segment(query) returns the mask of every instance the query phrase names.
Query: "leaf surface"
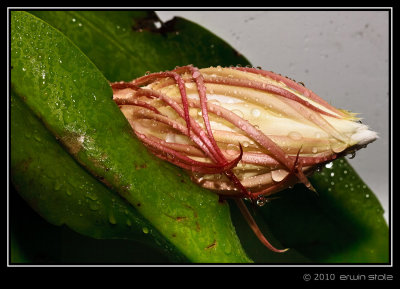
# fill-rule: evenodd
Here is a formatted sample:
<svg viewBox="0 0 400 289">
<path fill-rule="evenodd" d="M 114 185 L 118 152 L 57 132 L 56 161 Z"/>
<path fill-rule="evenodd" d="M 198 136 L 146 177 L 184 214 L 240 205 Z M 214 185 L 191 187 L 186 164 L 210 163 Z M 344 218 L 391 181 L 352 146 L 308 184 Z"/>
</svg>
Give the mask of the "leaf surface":
<svg viewBox="0 0 400 289">
<path fill-rule="evenodd" d="M 219 203 L 217 196 L 191 183 L 189 178 L 171 165 L 160 161 L 147 153 L 144 147 L 134 136 L 128 123 L 112 99 L 112 93 L 107 81 L 97 68 L 69 39 L 45 22 L 27 13 L 13 11 L 11 15 L 11 28 L 12 40 L 11 45 L 12 85 L 16 92 L 44 125 L 58 140 L 74 159 L 110 188 L 128 201 L 143 218 L 147 220 L 189 260 L 193 262 L 246 262 L 250 261 L 244 253 L 230 221 L 229 206 Z M 40 194 L 40 190 L 32 190 L 31 194 Z M 117 223 L 114 215 L 109 222 Z M 60 210 L 57 206 L 51 210 Z"/>
<path fill-rule="evenodd" d="M 193 262 L 249 262 L 246 254 L 257 263 L 385 263 L 389 261 L 389 232 L 383 216 L 383 211 L 376 197 L 365 185 L 345 159 L 334 161 L 332 167 L 325 168 L 310 179 L 318 192 L 317 196 L 300 185 L 280 193 L 278 198 L 261 208 L 248 207 L 255 212 L 255 217 L 265 233 L 277 247 L 287 247 L 291 248 L 286 254 L 276 254 L 269 251 L 258 242 L 234 205 L 230 206 L 231 214 L 236 229 L 232 227 L 227 206 L 218 204 L 216 196 L 191 184 L 189 178 L 181 170 L 151 157 L 141 145 L 130 136 L 129 128 L 117 114 L 118 110 L 110 104 L 110 95 L 105 79 L 110 81 L 129 80 L 142 75 L 147 71 L 170 70 L 176 66 L 190 64 L 200 67 L 223 65 L 249 64 L 247 60 L 221 39 L 196 24 L 180 18 L 161 24 L 154 13 L 145 11 L 30 11 L 61 32 L 81 50 L 67 59 L 58 59 L 53 51 L 59 48 L 53 38 L 43 41 L 48 47 L 34 47 L 34 61 L 24 53 L 24 48 L 11 50 L 12 59 L 21 61 L 18 82 L 15 77 L 15 65 L 12 72 L 12 83 L 34 112 L 78 161 L 115 191 L 119 191 L 132 204 L 147 203 L 152 205 L 135 209 L 146 220 L 169 241 Z M 51 71 L 55 64 L 66 71 L 56 77 L 57 81 L 50 81 Z M 31 64 L 35 71 L 32 77 L 26 79 L 21 70 Z M 198 228 L 208 228 L 210 233 L 204 240 L 196 237 Z M 12 48 L 24 44 L 29 46 L 31 39 L 13 39 Z M 191 236 L 180 239 L 181 244 L 176 246 L 176 236 L 184 223 L 183 236 Z M 216 258 L 211 254 L 216 248 L 221 249 L 221 255 L 238 258 Z M 32 91 L 39 103 L 29 105 Z M 235 231 L 238 235 L 246 253 L 242 252 Z M 44 94 L 54 97 L 50 103 Z M 154 221 L 160 213 L 165 213 L 158 221 Z M 64 45 L 62 52 L 71 51 Z M 44 61 L 49 56 L 53 63 Z M 114 135 L 120 141 L 116 145 Z M 34 37 L 38 32 L 30 31 Z M 97 68 L 104 76 L 98 75 Z M 72 111 L 74 116 L 69 122 Z M 193 210 L 197 204 L 199 210 Z M 166 224 L 166 231 L 161 229 Z M 135 192 L 142 193 L 136 197 Z"/>
</svg>

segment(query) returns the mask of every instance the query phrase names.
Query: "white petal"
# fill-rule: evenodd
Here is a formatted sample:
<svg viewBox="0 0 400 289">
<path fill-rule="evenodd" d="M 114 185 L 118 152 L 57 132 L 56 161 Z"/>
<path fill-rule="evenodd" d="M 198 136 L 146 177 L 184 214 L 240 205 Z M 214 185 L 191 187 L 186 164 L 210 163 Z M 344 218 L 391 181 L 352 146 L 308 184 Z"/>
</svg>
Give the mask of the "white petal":
<svg viewBox="0 0 400 289">
<path fill-rule="evenodd" d="M 352 142 L 356 143 L 361 146 L 366 145 L 376 140 L 378 137 L 377 133 L 368 129 L 369 128 L 365 125 L 360 124 L 359 128 L 357 130 L 351 137 Z"/>
</svg>

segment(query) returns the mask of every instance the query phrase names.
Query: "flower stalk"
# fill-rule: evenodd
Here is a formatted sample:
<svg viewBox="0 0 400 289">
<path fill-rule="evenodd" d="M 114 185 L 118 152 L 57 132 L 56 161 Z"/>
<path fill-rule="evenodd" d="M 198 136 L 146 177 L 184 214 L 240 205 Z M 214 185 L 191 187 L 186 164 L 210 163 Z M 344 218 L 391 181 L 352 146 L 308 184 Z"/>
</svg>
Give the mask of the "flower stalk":
<svg viewBox="0 0 400 289">
<path fill-rule="evenodd" d="M 250 67 L 213 67 L 202 69 L 189 65 L 165 72 L 151 73 L 128 82 L 120 82 L 110 83 L 114 93 L 114 99 L 129 122 L 138 137 L 154 155 L 186 170 L 191 174 L 192 180 L 201 186 L 214 191 L 222 197 L 234 198 L 250 226 L 262 242 L 273 251 L 280 252 L 285 251 L 276 249 L 267 241 L 258 228 L 241 199 L 245 198 L 260 203 L 267 197 L 299 182 L 314 190 L 307 177 L 323 164 L 363 147 L 377 138 L 377 134 L 360 122 L 356 114 L 335 108 L 304 86 L 292 80 L 272 72 Z"/>
</svg>

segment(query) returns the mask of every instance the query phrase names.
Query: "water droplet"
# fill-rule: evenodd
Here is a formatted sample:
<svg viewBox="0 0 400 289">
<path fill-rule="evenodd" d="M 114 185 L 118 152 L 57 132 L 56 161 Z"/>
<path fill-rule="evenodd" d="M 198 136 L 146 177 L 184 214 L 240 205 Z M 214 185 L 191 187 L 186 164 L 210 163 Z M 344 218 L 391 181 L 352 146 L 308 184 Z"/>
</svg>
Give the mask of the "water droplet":
<svg viewBox="0 0 400 289">
<path fill-rule="evenodd" d="M 244 115 L 243 114 L 240 110 L 235 109 L 233 110 L 231 111 L 240 117 L 243 118 Z"/>
<path fill-rule="evenodd" d="M 318 148 L 317 147 L 313 147 L 312 149 L 312 153 L 317 153 L 318 152 Z"/>
<path fill-rule="evenodd" d="M 352 159 L 355 158 L 356 154 L 356 152 L 354 151 L 352 152 L 351 152 L 349 157 L 348 158 L 348 159 Z"/>
<path fill-rule="evenodd" d="M 197 78 L 201 75 L 199 71 L 194 71 L 192 75 L 193 78 Z"/>
<path fill-rule="evenodd" d="M 366 198 L 368 199 L 370 196 L 369 194 L 366 194 L 365 197 Z"/>
<path fill-rule="evenodd" d="M 331 167 L 332 169 L 333 164 L 331 161 L 329 164 L 328 162 L 325 166 L 325 167 L 330 169 Z"/>
<path fill-rule="evenodd" d="M 249 145 L 250 144 L 246 141 L 242 143 L 243 147 L 248 147 Z"/>
<path fill-rule="evenodd" d="M 168 143 L 174 143 L 175 141 L 175 134 L 169 133 L 168 132 L 165 138 L 165 141 Z"/>
<path fill-rule="evenodd" d="M 226 254 L 230 254 L 232 250 L 232 248 L 229 242 L 226 242 L 225 245 L 225 252 Z"/>
<path fill-rule="evenodd" d="M 261 113 L 259 109 L 252 109 L 251 114 L 252 112 L 253 117 L 259 117 Z"/>
<path fill-rule="evenodd" d="M 330 176 L 333 177 L 335 175 L 334 172 L 331 172 Z"/>
<path fill-rule="evenodd" d="M 98 196 L 97 198 L 97 195 L 92 192 L 87 191 L 89 192 L 86 193 L 86 197 L 94 201 L 97 200 Z"/>
<path fill-rule="evenodd" d="M 257 206 L 261 207 L 265 205 L 267 202 L 267 198 L 266 200 L 265 196 L 261 195 L 260 194 L 257 198 L 256 202 Z"/>
<path fill-rule="evenodd" d="M 143 233 L 148 234 L 149 233 L 149 229 L 147 227 L 143 227 L 142 229 Z"/>
<path fill-rule="evenodd" d="M 271 176 L 273 180 L 273 181 L 278 182 L 282 181 L 288 174 L 288 172 L 287 171 L 282 169 L 277 169 L 279 170 L 275 170 L 271 171 Z"/>
<path fill-rule="evenodd" d="M 347 148 L 347 144 L 346 143 L 338 142 L 335 141 L 330 144 L 331 150 L 336 153 L 339 153 L 343 151 Z"/>
<path fill-rule="evenodd" d="M 233 144 L 228 144 L 227 149 L 227 154 L 232 155 L 237 155 L 239 151 L 239 147 L 237 145 Z"/>
<path fill-rule="evenodd" d="M 109 216 L 109 222 L 114 225 L 117 223 L 117 222 L 114 215 L 111 213 Z"/>
<path fill-rule="evenodd" d="M 60 182 L 56 182 L 55 187 L 54 185 L 54 190 L 58 191 L 59 190 L 61 189 L 62 185 L 62 183 Z"/>
<path fill-rule="evenodd" d="M 100 208 L 100 202 L 96 201 L 98 202 L 90 202 L 89 205 L 90 210 L 96 211 L 97 210 Z M 111 220 L 110 223 L 112 223 Z"/>
<path fill-rule="evenodd" d="M 289 133 L 288 136 L 289 137 L 294 140 L 300 140 L 302 139 L 302 135 L 298 132 L 293 131 Z"/>
</svg>

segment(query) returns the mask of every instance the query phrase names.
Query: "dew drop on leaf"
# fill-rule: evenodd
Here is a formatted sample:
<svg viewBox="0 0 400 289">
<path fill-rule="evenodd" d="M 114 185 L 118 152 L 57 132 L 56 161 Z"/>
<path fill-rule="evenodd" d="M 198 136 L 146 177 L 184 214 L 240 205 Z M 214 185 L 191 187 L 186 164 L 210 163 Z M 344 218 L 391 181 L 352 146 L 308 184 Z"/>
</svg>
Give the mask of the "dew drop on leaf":
<svg viewBox="0 0 400 289">
<path fill-rule="evenodd" d="M 114 225 L 117 223 L 117 222 L 114 215 L 112 214 L 110 214 L 109 217 L 109 222 Z"/>
<path fill-rule="evenodd" d="M 266 196 L 261 195 L 259 196 L 258 197 L 256 201 L 257 205 L 257 206 L 261 207 L 265 205 L 267 202 L 266 198 L 264 197 Z"/>
</svg>

